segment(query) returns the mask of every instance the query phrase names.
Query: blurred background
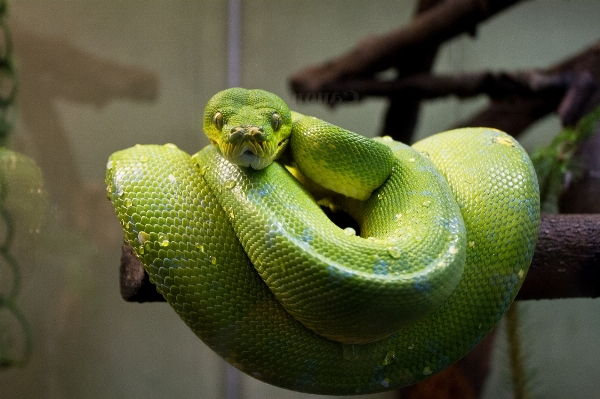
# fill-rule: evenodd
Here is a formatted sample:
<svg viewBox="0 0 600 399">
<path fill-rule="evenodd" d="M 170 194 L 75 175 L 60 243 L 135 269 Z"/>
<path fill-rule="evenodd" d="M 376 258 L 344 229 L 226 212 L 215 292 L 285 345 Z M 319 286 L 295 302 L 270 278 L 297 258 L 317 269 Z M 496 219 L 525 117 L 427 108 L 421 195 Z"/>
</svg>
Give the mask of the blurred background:
<svg viewBox="0 0 600 399">
<path fill-rule="evenodd" d="M 141 143 L 173 143 L 192 154 L 209 143 L 201 131 L 202 110 L 209 97 L 232 85 L 269 90 L 281 96 L 292 108 L 368 136 L 377 134 L 383 121 L 386 101 L 369 99 L 333 109 L 297 100 L 288 87 L 288 77 L 298 70 L 346 52 L 367 35 L 382 34 L 409 22 L 416 1 L 304 0 L 300 1 L 248 0 L 240 1 L 112 0 L 15 0 L 8 2 L 8 22 L 19 85 L 13 131 L 6 146 L 32 158 L 41 169 L 47 194 L 47 211 L 40 228 L 17 228 L 10 252 L 18 261 L 21 280 L 17 303 L 31 330 L 31 355 L 27 364 L 0 369 L 0 398 L 307 398 L 312 396 L 278 389 L 239 373 L 200 342 L 165 303 L 131 304 L 122 300 L 119 293 L 119 265 L 123 233 L 105 193 L 104 176 L 108 156 L 115 151 Z M 547 67 L 593 44 L 600 36 L 600 2 L 592 0 L 545 0 L 517 5 L 479 26 L 476 39 L 463 35 L 442 46 L 434 66 L 435 72 L 496 71 Z M 600 301 L 589 299 L 523 302 L 523 344 L 534 392 L 544 398 L 596 398 L 598 392 Z M 448 99 L 427 102 L 419 119 L 417 139 L 443 131 L 487 103 L 486 98 L 463 101 Z M 501 332 L 494 348 L 493 369 L 484 389 L 484 398 L 509 398 L 506 346 Z M 529 150 L 549 142 L 561 128 L 558 118 L 551 116 L 534 125 L 520 141 Z M 19 328 L 9 314 L 0 313 L 6 337 Z M 10 270 L 0 262 L 0 289 L 8 285 Z M 365 397 L 390 399 L 398 394 L 389 393 Z M 19 349 L 19 333 L 8 345 Z M 229 21 L 237 27 L 229 34 Z"/>
</svg>

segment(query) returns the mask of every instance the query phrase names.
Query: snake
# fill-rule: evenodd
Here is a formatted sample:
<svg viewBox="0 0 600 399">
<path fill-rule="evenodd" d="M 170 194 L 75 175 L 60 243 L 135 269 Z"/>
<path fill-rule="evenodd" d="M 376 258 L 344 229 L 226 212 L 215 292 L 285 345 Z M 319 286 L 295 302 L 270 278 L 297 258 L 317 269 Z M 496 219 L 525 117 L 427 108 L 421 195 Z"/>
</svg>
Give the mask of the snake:
<svg viewBox="0 0 600 399">
<path fill-rule="evenodd" d="M 445 369 L 469 352 L 494 328 L 513 301 L 526 276 L 536 244 L 540 213 L 539 189 L 532 163 L 521 145 L 512 136 L 492 128 L 461 128 L 433 135 L 409 146 L 387 137 L 369 138 L 313 117 L 291 111 L 281 98 L 267 91 L 232 88 L 213 95 L 204 108 L 203 129 L 211 143 L 192 156 L 173 144 L 136 146 L 111 154 L 107 164 L 107 193 L 123 229 L 125 243 L 131 245 L 154 285 L 190 329 L 209 347 L 236 368 L 261 381 L 290 390 L 318 394 L 351 395 L 385 391 L 413 384 Z M 348 222 L 334 221 L 334 215 L 343 215 Z"/>
</svg>

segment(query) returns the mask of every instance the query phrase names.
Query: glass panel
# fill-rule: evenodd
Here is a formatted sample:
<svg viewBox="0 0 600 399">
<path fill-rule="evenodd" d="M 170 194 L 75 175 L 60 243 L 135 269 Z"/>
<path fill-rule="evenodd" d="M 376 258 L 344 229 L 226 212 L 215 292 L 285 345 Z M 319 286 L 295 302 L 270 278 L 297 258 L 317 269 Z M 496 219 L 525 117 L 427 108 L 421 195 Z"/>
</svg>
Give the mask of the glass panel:
<svg viewBox="0 0 600 399">
<path fill-rule="evenodd" d="M 0 263 L 0 373 L 0 398 L 217 398 L 238 399 L 318 397 L 282 390 L 240 373 L 205 346 L 165 303 L 135 304 L 122 301 L 119 291 L 119 265 L 123 231 L 106 196 L 105 171 L 109 154 L 136 144 L 171 143 L 192 154 L 209 143 L 202 133 L 202 112 L 208 98 L 237 79 L 243 87 L 264 89 L 277 93 L 296 111 L 315 116 L 367 136 L 376 136 L 381 129 L 386 108 L 385 100 L 373 99 L 330 107 L 323 105 L 334 97 L 300 98 L 290 93 L 288 77 L 307 66 L 341 55 L 367 36 L 388 32 L 410 22 L 416 1 L 296 1 L 250 0 L 212 1 L 124 0 L 120 1 L 40 0 L 14 0 L 9 3 L 9 27 L 19 88 L 13 129 L 4 144 L 18 154 L 0 153 L 0 183 L 11 190 L 0 200 L 0 244 L 9 242 Z M 598 41 L 599 2 L 550 0 L 515 6 L 480 27 L 475 38 L 460 36 L 441 47 L 433 70 L 440 73 L 513 70 L 546 67 Z M 544 398 L 597 397 L 598 341 L 600 301 L 590 299 L 522 303 L 523 345 L 533 373 L 532 385 Z M 422 138 L 455 125 L 488 101 L 481 98 L 461 102 L 453 98 L 429 102 L 423 107 L 416 137 Z M 496 338 L 492 371 L 484 390 L 484 398 L 508 398 L 506 348 L 502 331 Z M 532 128 L 522 140 L 528 150 L 548 142 L 560 128 L 558 118 L 550 116 Z M 228 22 L 238 9 L 240 44 L 236 69 L 228 61 L 232 42 L 228 40 Z M 397 391 L 366 396 L 373 399 L 398 397 Z M 0 96 L 8 88 L 0 85 Z"/>
</svg>

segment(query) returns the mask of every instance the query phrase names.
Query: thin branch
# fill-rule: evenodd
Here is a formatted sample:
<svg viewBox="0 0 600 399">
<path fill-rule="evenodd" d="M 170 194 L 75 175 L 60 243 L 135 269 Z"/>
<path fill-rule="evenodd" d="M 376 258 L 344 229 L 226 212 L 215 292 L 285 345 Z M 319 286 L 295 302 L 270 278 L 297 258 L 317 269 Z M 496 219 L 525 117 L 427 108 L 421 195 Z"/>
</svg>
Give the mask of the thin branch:
<svg viewBox="0 0 600 399">
<path fill-rule="evenodd" d="M 598 86 L 595 78 L 590 71 L 585 71 L 575 74 L 575 78 L 565 95 L 562 99 L 557 111 L 557 112 L 561 119 L 564 126 L 570 126 L 576 124 L 579 119 L 583 116 L 582 110 L 586 108 L 586 104 L 589 103 L 590 98 Z"/>
<path fill-rule="evenodd" d="M 484 94 L 494 99 L 556 95 L 562 96 L 568 88 L 572 85 L 573 75 L 569 73 L 549 75 L 539 71 L 526 71 L 517 73 L 497 72 L 489 72 L 467 73 L 451 75 L 431 75 L 427 73 L 413 75 L 403 79 L 392 81 L 384 81 L 368 79 L 356 79 L 327 84 L 324 88 L 327 92 L 343 92 L 350 91 L 359 97 L 389 97 L 404 96 L 419 99 L 433 99 L 451 96 L 462 98 L 468 98 Z M 587 81 L 588 87 L 593 87 L 591 77 Z"/>
<path fill-rule="evenodd" d="M 597 200 L 600 196 L 600 126 L 598 126 L 597 133 L 580 145 L 574 156 L 577 162 L 575 171 L 569 171 L 565 180 L 564 185 L 565 192 L 561 196 L 559 200 L 559 208 L 561 213 L 600 213 L 600 201 Z"/>
</svg>

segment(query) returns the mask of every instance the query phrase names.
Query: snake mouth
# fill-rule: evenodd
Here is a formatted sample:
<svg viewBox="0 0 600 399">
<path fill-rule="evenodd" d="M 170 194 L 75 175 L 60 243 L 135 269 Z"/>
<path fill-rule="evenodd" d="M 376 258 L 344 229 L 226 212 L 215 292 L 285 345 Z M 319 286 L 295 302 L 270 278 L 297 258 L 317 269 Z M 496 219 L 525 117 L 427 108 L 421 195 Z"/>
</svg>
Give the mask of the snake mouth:
<svg viewBox="0 0 600 399">
<path fill-rule="evenodd" d="M 258 140 L 252 137 L 249 137 L 239 143 L 223 142 L 217 144 L 223 156 L 230 162 L 239 166 L 246 167 L 250 167 L 256 170 L 263 169 L 268 166 L 276 159 L 280 156 L 287 146 L 290 138 L 286 138 L 278 142 L 270 141 Z"/>
<path fill-rule="evenodd" d="M 257 155 L 255 150 L 251 148 L 243 148 L 241 154 L 236 158 L 240 160 L 242 166 L 247 166 L 245 167 L 251 166 L 256 169 L 253 165 L 256 165 L 258 160 L 261 158 Z"/>
<path fill-rule="evenodd" d="M 273 151 L 270 151 L 270 146 L 268 142 L 248 139 L 236 144 L 224 143 L 221 148 L 223 154 L 230 162 L 242 167 L 250 167 L 257 170 L 262 169 L 269 165 L 274 160 Z"/>
</svg>

